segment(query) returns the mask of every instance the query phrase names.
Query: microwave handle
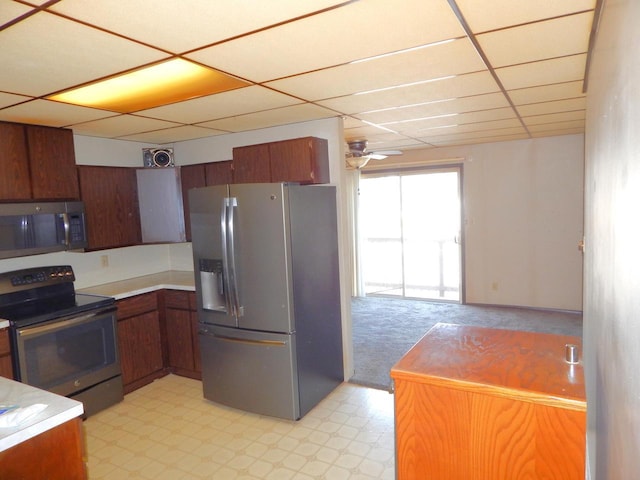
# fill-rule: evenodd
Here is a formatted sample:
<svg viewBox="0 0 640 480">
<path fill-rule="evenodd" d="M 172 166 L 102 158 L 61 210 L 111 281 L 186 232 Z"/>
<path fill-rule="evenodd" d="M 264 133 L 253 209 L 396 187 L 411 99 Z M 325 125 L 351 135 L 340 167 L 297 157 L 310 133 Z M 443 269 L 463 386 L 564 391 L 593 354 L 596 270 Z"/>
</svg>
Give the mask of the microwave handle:
<svg viewBox="0 0 640 480">
<path fill-rule="evenodd" d="M 64 230 L 64 243 L 68 248 L 70 245 L 70 225 L 69 216 L 67 212 L 61 214 Z"/>
</svg>

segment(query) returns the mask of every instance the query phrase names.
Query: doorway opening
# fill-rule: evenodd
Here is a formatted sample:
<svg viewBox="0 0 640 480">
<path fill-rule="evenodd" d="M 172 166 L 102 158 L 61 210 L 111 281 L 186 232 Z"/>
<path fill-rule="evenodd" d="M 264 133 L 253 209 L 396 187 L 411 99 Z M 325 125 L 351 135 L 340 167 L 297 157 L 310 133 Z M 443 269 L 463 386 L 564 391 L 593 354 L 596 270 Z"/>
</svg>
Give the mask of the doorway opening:
<svg viewBox="0 0 640 480">
<path fill-rule="evenodd" d="M 363 173 L 359 185 L 359 231 L 361 254 L 361 269 L 365 294 L 457 302 L 463 301 L 461 237 L 461 169 L 457 166 L 444 168 Z"/>
</svg>

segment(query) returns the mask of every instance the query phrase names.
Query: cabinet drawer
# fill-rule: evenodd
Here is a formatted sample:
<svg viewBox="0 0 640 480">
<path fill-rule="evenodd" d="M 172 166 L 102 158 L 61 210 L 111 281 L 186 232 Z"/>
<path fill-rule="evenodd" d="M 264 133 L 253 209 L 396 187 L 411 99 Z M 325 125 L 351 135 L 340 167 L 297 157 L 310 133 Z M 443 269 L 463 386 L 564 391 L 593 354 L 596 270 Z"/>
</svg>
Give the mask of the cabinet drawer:
<svg viewBox="0 0 640 480">
<path fill-rule="evenodd" d="M 165 290 L 165 308 L 171 308 L 189 310 L 189 299 L 187 291 L 175 290 Z"/>
<path fill-rule="evenodd" d="M 120 320 L 133 316 L 142 314 L 146 312 L 158 310 L 157 293 L 148 293 L 139 295 L 125 299 L 116 301 L 118 318 Z"/>
<path fill-rule="evenodd" d="M 8 329 L 4 329 L 0 330 L 0 355 L 3 355 L 10 354 L 10 346 L 8 333 Z"/>
</svg>

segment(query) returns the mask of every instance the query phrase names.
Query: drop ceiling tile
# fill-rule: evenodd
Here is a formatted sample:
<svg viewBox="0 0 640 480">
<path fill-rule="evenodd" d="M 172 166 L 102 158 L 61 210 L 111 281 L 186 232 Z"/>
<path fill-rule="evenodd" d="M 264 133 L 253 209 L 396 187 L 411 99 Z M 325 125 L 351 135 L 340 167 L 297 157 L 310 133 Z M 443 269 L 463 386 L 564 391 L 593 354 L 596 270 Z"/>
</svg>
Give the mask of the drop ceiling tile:
<svg viewBox="0 0 640 480">
<path fill-rule="evenodd" d="M 581 129 L 583 132 L 585 128 L 585 119 L 581 120 L 576 120 L 563 122 L 547 123 L 529 126 L 528 128 L 531 133 L 539 133 L 543 132 L 564 130 L 573 129 Z"/>
<path fill-rule="evenodd" d="M 586 54 L 580 54 L 566 57 L 529 63 L 496 69 L 497 74 L 504 86 L 506 90 L 510 90 L 529 87 L 545 85 L 581 80 L 583 79 L 585 70 Z"/>
<path fill-rule="evenodd" d="M 501 135 L 476 138 L 463 138 L 452 140 L 441 140 L 429 142 L 433 145 L 437 147 L 453 146 L 468 145 L 486 143 L 492 143 L 525 139 L 529 138 L 528 134 L 518 134 L 514 135 Z"/>
<path fill-rule="evenodd" d="M 164 58 L 167 55 L 154 49 L 130 42 L 123 39 L 45 12 L 40 12 L 0 32 L 0 66 L 0 90 L 9 92 L 40 96 L 64 89 L 101 77 Z"/>
<path fill-rule="evenodd" d="M 521 116 L 530 116 L 578 110 L 586 110 L 586 97 L 580 97 L 580 98 L 561 100 L 518 106 L 517 109 Z"/>
<path fill-rule="evenodd" d="M 467 0 L 455 0 L 473 32 L 477 33 L 504 27 L 526 23 L 582 11 L 594 9 L 596 0 L 534 0 L 493 0 L 489 1 Z"/>
<path fill-rule="evenodd" d="M 344 130 L 345 138 L 354 139 L 360 138 L 361 139 L 366 139 L 373 138 L 378 135 L 385 134 L 393 134 L 398 133 L 392 131 L 375 126 L 373 125 L 363 124 L 360 126 L 349 128 Z M 398 135 L 400 137 L 404 136 Z"/>
<path fill-rule="evenodd" d="M 12 94 L 8 93 L 0 92 L 0 109 L 2 108 L 6 107 L 30 100 L 33 98 L 25 96 Z M 2 113 L 1 109 L 0 114 Z"/>
<path fill-rule="evenodd" d="M 583 13 L 487 33 L 476 37 L 488 58 L 491 65 L 495 68 L 587 52 L 588 48 L 589 35 L 593 18 L 593 12 Z"/>
<path fill-rule="evenodd" d="M 425 142 L 432 143 L 444 142 L 448 141 L 467 140 L 490 137 L 519 135 L 520 136 L 526 136 L 527 134 L 523 127 L 511 127 L 512 128 L 482 130 L 471 132 L 454 132 L 443 135 L 437 135 L 422 137 L 419 139 Z"/>
<path fill-rule="evenodd" d="M 584 128 L 571 128 L 567 129 L 559 129 L 550 131 L 536 132 L 532 132 L 531 137 L 535 138 L 554 136 L 569 135 L 580 134 L 584 134 Z"/>
<path fill-rule="evenodd" d="M 195 126 L 188 125 L 168 129 L 164 129 L 132 135 L 123 135 L 117 139 L 157 144 L 163 144 L 172 143 L 225 134 L 229 133 L 225 131 L 216 130 Z"/>
<path fill-rule="evenodd" d="M 582 91 L 583 85 L 583 81 L 576 81 L 542 86 L 511 90 L 507 92 L 512 101 L 516 105 L 522 105 L 563 99 L 568 98 L 577 98 L 585 95 Z"/>
<path fill-rule="evenodd" d="M 512 118 L 510 119 L 498 120 L 470 123 L 449 125 L 431 128 L 422 130 L 420 137 L 427 135 L 447 135 L 459 133 L 482 132 L 482 131 L 491 130 L 518 128 L 524 129 L 521 122 L 516 118 Z"/>
<path fill-rule="evenodd" d="M 452 38 L 461 37 L 465 34 L 446 0 L 368 0 L 364 2 L 348 3 L 343 7 L 233 40 L 187 55 L 187 57 L 230 73 L 255 82 L 262 82 L 342 64 L 355 60 L 370 57 Z"/>
<path fill-rule="evenodd" d="M 31 7 L 17 3 L 13 1 L 3 1 L 0 10 L 0 28 L 4 25 L 13 20 L 27 13 L 33 9 Z"/>
<path fill-rule="evenodd" d="M 238 132 L 274 126 L 308 121 L 318 119 L 335 117 L 336 113 L 321 107 L 310 104 L 301 104 L 292 106 L 259 112 L 231 117 L 223 119 L 200 123 L 200 126 L 232 132 Z"/>
<path fill-rule="evenodd" d="M 523 120 L 527 126 L 560 122 L 578 120 L 584 120 L 586 117 L 586 110 L 578 110 L 574 111 L 551 114 L 543 115 L 538 115 L 527 117 L 523 117 Z"/>
<path fill-rule="evenodd" d="M 501 108 L 497 109 L 465 113 L 457 115 L 431 118 L 399 123 L 388 124 L 382 125 L 399 133 L 419 138 L 422 134 L 420 133 L 427 129 L 439 126 L 452 125 L 458 125 L 506 119 L 515 118 L 515 114 L 511 108 Z"/>
<path fill-rule="evenodd" d="M 501 93 L 489 94 L 436 101 L 423 104 L 356 114 L 355 116 L 364 120 L 379 124 L 434 116 L 446 114 L 470 112 L 474 111 L 505 107 L 509 107 L 509 104 L 505 96 Z"/>
<path fill-rule="evenodd" d="M 352 63 L 267 83 L 269 87 L 312 101 L 408 84 L 428 80 L 484 70 L 485 65 L 469 40 L 465 38 L 397 54 L 381 57 L 362 62 Z"/>
<path fill-rule="evenodd" d="M 33 100 L 0 111 L 0 119 L 14 122 L 59 127 L 63 127 L 77 123 L 90 121 L 113 116 L 115 115 L 111 112 L 44 100 Z"/>
<path fill-rule="evenodd" d="M 431 101 L 443 100 L 495 92 L 499 92 L 499 87 L 490 74 L 485 71 L 455 76 L 451 78 L 441 79 L 413 85 L 356 95 L 352 95 L 319 101 L 318 104 L 347 114 L 362 113 L 391 107 L 415 105 Z"/>
<path fill-rule="evenodd" d="M 173 104 L 137 112 L 140 115 L 155 118 L 176 121 L 186 123 L 197 123 L 249 113 L 302 103 L 299 99 L 259 86 L 252 86 Z"/>
<path fill-rule="evenodd" d="M 72 126 L 74 133 L 82 135 L 104 137 L 111 138 L 129 136 L 136 134 L 178 126 L 176 123 L 130 115 L 118 115 L 118 116 L 77 124 Z"/>
<path fill-rule="evenodd" d="M 102 0 L 98 2 L 88 2 L 84 0 L 66 0 L 53 5 L 50 9 L 139 41 L 176 53 L 181 53 L 279 23 L 288 19 L 306 15 L 344 2 L 344 0 L 315 0 L 311 2 L 302 2 L 298 0 L 279 0 L 275 9 L 273 3 L 250 0 L 127 0 L 125 9 L 121 0 Z"/>
</svg>

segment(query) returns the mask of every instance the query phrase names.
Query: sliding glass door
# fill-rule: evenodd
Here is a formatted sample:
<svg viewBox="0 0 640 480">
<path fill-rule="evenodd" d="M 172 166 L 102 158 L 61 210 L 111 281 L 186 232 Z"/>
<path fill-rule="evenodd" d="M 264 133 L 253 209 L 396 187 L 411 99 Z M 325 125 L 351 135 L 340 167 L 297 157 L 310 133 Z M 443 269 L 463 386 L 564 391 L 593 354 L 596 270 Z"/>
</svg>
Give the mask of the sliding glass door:
<svg viewBox="0 0 640 480">
<path fill-rule="evenodd" d="M 455 167 L 445 169 L 412 171 L 378 174 L 363 174 L 360 183 L 360 211 L 361 264 L 366 294 L 387 295 L 438 300 L 461 301 L 461 264 L 460 225 L 461 213 L 460 190 L 460 169 Z"/>
</svg>

